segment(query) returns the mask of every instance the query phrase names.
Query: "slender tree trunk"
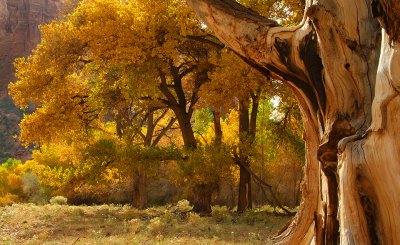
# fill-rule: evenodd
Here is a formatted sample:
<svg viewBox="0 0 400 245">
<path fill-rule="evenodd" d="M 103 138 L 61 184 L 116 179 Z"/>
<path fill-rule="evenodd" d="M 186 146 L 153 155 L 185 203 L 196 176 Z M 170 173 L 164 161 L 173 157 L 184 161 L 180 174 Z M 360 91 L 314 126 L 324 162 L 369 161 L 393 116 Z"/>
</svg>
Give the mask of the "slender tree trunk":
<svg viewBox="0 0 400 245">
<path fill-rule="evenodd" d="M 221 124 L 221 117 L 220 108 L 218 107 L 216 108 L 214 108 L 213 112 L 214 132 L 214 147 L 219 151 L 221 151 L 222 141 L 223 134 Z M 221 200 L 220 197 L 221 194 L 220 187 L 223 186 L 223 179 L 219 179 L 218 182 L 218 187 L 219 185 L 217 196 L 218 194 L 217 200 Z"/>
<path fill-rule="evenodd" d="M 214 142 L 216 146 L 216 147 L 220 147 L 222 143 L 222 138 L 223 134 L 222 133 L 221 120 L 220 110 L 219 108 L 215 108 L 213 111 L 214 130 L 215 134 L 215 138 Z"/>
<path fill-rule="evenodd" d="M 144 138 L 144 146 L 147 147 L 151 146 L 155 128 L 156 126 L 154 123 L 154 113 L 152 112 L 150 112 L 147 118 L 146 133 L 145 137 Z"/>
<path fill-rule="evenodd" d="M 344 244 L 400 244 L 400 182 L 398 178 L 400 174 L 400 136 L 398 128 L 400 104 L 400 2 L 396 0 L 307 0 L 304 20 L 296 27 L 282 27 L 276 22 L 261 16 L 234 1 L 226 0 L 186 0 L 220 39 L 236 52 L 271 76 L 285 81 L 295 94 L 299 102 L 304 121 L 304 138 L 306 142 L 307 161 L 302 186 L 302 201 L 298 212 L 291 225 L 276 238 L 276 243 L 295 244 Z"/>
<path fill-rule="evenodd" d="M 133 189 L 132 206 L 136 208 L 141 209 L 145 208 L 147 203 L 147 177 L 146 166 L 141 165 L 138 169 L 134 174 Z M 143 143 L 144 147 L 155 147 L 161 139 L 172 126 L 175 121 L 175 117 L 171 119 L 167 126 L 165 126 L 153 141 L 154 133 L 155 129 L 159 121 L 167 115 L 167 110 L 163 111 L 155 120 L 154 116 L 154 112 L 150 112 L 147 116 L 146 130 L 146 134 L 142 135 L 143 139 Z"/>
<path fill-rule="evenodd" d="M 235 160 L 240 162 L 240 174 L 238 194 L 238 205 L 237 212 L 241 213 L 248 209 L 252 208 L 251 182 L 251 176 L 249 172 L 242 165 L 250 167 L 249 158 L 248 154 L 249 154 L 251 142 L 250 128 L 249 115 L 249 99 L 247 98 L 239 101 L 239 136 L 240 140 L 239 149 L 239 156 Z"/>
<path fill-rule="evenodd" d="M 239 190 L 238 199 L 238 212 L 240 213 L 252 208 L 252 191 L 251 184 L 252 180 L 251 175 L 249 171 L 246 170 L 250 168 L 249 155 L 252 149 L 252 145 L 254 141 L 256 132 L 256 123 L 258 108 L 258 96 L 252 95 L 252 108 L 251 115 L 249 115 L 249 98 L 240 100 L 239 105 L 239 135 L 240 139 L 239 154 L 238 160 L 237 158 L 236 161 L 240 161 L 241 164 L 239 164 L 240 168 Z"/>
<path fill-rule="evenodd" d="M 250 174 L 244 167 L 240 166 L 240 175 L 239 186 L 238 205 L 237 210 L 240 214 L 241 213 L 248 209 L 252 209 L 252 195 L 251 180 L 251 176 Z M 242 163 L 248 167 L 251 165 L 246 161 Z"/>
</svg>

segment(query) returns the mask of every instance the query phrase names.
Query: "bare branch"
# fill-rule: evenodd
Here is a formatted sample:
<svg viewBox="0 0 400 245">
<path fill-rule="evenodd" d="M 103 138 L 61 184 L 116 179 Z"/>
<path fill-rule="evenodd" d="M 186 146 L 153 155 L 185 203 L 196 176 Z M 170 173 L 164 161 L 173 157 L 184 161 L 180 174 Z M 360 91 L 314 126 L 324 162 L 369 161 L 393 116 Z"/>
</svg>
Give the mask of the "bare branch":
<svg viewBox="0 0 400 245">
<path fill-rule="evenodd" d="M 200 137 L 204 140 L 205 144 L 209 145 L 208 144 L 208 142 L 202 134 L 198 131 L 195 131 L 193 132 L 197 134 L 201 136 Z"/>
<path fill-rule="evenodd" d="M 160 120 L 164 118 L 168 111 L 168 109 L 165 109 L 159 117 L 156 117 L 158 118 L 154 121 L 154 125 L 157 125 L 160 121 Z"/>
</svg>

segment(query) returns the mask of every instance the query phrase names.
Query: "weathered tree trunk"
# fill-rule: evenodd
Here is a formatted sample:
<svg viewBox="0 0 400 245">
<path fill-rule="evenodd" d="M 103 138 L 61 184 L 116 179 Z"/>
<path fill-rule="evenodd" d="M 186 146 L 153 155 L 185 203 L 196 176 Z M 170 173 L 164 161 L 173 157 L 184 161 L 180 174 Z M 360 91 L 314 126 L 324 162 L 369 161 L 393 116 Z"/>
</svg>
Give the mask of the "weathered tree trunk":
<svg viewBox="0 0 400 245">
<path fill-rule="evenodd" d="M 298 212 L 291 225 L 276 238 L 276 243 L 295 244 L 347 244 L 400 244 L 400 180 L 400 135 L 397 124 L 399 119 L 400 99 L 398 95 L 400 90 L 400 2 L 396 0 L 307 0 L 303 23 L 293 27 L 281 27 L 276 22 L 263 17 L 231 0 L 186 0 L 222 41 L 239 54 L 265 71 L 272 77 L 283 80 L 291 87 L 299 102 L 304 121 L 304 138 L 306 142 L 307 160 L 302 188 L 302 201 Z"/>
</svg>

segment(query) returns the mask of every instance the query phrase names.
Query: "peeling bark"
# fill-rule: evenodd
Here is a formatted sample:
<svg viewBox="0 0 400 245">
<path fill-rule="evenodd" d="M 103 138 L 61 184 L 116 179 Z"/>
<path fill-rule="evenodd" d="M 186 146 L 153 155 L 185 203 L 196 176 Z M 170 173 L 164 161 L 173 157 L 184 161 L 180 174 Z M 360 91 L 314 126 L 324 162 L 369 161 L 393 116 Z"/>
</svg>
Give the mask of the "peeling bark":
<svg viewBox="0 0 400 245">
<path fill-rule="evenodd" d="M 285 81 L 294 92 L 299 102 L 304 121 L 307 160 L 300 208 L 291 225 L 274 239 L 277 243 L 290 244 L 342 244 L 400 244 L 400 198 L 398 194 L 400 190 L 400 149 L 398 127 L 400 103 L 399 93 L 400 85 L 400 2 L 395 0 L 318 0 L 307 0 L 304 20 L 296 27 L 281 27 L 275 22 L 259 15 L 231 0 L 186 0 L 197 13 L 226 45 L 261 69 L 268 70 L 268 75 Z"/>
</svg>

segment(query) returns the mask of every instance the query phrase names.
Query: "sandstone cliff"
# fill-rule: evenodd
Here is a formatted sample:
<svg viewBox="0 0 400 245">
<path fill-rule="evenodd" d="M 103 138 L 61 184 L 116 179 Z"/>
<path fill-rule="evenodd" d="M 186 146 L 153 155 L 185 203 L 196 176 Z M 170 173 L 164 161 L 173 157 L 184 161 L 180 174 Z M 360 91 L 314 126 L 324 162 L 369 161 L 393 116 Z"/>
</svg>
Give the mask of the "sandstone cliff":
<svg viewBox="0 0 400 245">
<path fill-rule="evenodd" d="M 60 0 L 0 0 L 0 164 L 6 159 L 10 157 L 24 158 L 29 157 L 29 151 L 23 148 L 15 138 L 18 133 L 18 124 L 23 114 L 15 108 L 7 94 L 7 87 L 10 82 L 14 80 L 14 75 L 13 60 L 17 57 L 27 56 L 38 43 L 40 39 L 38 27 L 40 24 L 48 22 L 56 17 L 60 4 Z"/>
</svg>

